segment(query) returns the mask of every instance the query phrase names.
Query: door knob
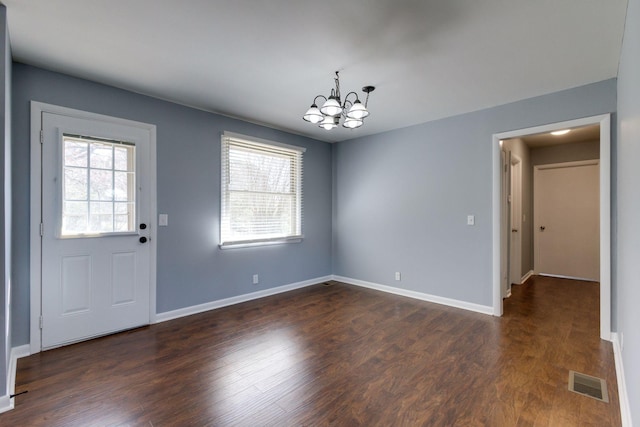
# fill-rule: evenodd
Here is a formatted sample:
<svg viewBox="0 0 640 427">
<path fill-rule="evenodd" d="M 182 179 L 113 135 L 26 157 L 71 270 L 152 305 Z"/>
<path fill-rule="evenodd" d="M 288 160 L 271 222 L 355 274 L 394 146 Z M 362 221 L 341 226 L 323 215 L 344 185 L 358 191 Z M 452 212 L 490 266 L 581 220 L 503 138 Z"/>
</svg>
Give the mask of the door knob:
<svg viewBox="0 0 640 427">
<path fill-rule="evenodd" d="M 546 227 L 544 226 L 540 226 L 540 231 L 544 231 Z"/>
<path fill-rule="evenodd" d="M 144 244 L 145 243 L 146 243 L 148 239 L 146 238 L 148 237 L 143 236 L 139 238 L 139 242 Z"/>
</svg>

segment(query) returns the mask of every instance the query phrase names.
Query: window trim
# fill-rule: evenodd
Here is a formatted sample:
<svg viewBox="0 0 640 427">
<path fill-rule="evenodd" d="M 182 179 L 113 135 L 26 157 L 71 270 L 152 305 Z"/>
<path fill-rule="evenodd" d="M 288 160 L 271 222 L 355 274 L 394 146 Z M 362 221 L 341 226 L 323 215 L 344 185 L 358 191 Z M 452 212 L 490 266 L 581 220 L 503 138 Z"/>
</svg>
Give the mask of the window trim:
<svg viewBox="0 0 640 427">
<path fill-rule="evenodd" d="M 231 249 L 249 247 L 265 246 L 292 243 L 298 243 L 302 241 L 304 237 L 302 230 L 303 226 L 303 194 L 302 190 L 303 172 L 303 155 L 306 151 L 306 148 L 231 132 L 225 131 L 221 134 L 220 187 L 220 191 L 219 244 L 219 249 Z M 299 170 L 296 182 L 297 205 L 296 210 L 299 233 L 300 234 L 267 238 L 223 241 L 222 239 L 224 215 L 225 198 L 229 195 L 225 187 L 226 182 L 226 178 L 225 174 L 227 167 L 228 160 L 225 154 L 225 147 L 231 139 L 239 142 L 256 146 L 275 147 L 299 153 L 299 160 L 297 166 Z"/>
</svg>

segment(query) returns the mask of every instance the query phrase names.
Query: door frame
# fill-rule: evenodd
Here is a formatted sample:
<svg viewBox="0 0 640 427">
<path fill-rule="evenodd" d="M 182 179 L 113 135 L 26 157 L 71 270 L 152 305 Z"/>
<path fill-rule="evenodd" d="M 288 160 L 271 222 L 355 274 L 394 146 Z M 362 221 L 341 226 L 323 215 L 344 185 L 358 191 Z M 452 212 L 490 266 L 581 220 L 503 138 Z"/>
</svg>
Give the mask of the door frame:
<svg viewBox="0 0 640 427">
<path fill-rule="evenodd" d="M 30 171 L 30 301 L 30 355 L 42 351 L 40 320 L 42 313 L 41 295 L 42 277 L 42 244 L 40 228 L 42 212 L 42 169 L 41 135 L 42 113 L 49 113 L 105 122 L 139 128 L 149 132 L 149 189 L 150 195 L 149 218 L 149 243 L 150 247 L 149 272 L 150 287 L 149 310 L 149 323 L 156 323 L 156 278 L 157 246 L 156 241 L 157 231 L 157 181 L 156 148 L 156 129 L 155 125 L 53 105 L 35 101 L 30 101 L 31 112 L 30 119 L 30 146 L 31 150 Z"/>
<path fill-rule="evenodd" d="M 599 174 L 600 194 L 600 338 L 611 342 L 611 175 L 611 114 L 605 114 L 583 118 L 493 134 L 491 146 L 492 166 L 492 250 L 493 311 L 495 316 L 502 316 L 503 312 L 500 284 L 501 260 L 500 247 L 501 231 L 500 222 L 501 218 L 500 211 L 500 166 L 501 162 L 500 151 L 500 140 L 524 136 L 529 134 L 549 132 L 559 129 L 576 127 L 596 124 L 600 125 L 600 170 Z"/>
</svg>

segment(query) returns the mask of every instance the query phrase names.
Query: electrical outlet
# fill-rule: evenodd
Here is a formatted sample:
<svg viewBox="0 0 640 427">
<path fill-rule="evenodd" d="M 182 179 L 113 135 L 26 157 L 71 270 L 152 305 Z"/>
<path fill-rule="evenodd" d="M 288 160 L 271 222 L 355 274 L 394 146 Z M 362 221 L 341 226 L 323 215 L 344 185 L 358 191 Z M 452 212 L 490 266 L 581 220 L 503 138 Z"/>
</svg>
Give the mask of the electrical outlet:
<svg viewBox="0 0 640 427">
<path fill-rule="evenodd" d="M 258 274 L 254 274 L 253 277 L 253 283 L 254 285 L 259 283 L 259 278 Z"/>
<path fill-rule="evenodd" d="M 395 279 L 396 281 L 400 281 L 401 279 L 401 273 L 399 272 L 395 272 Z"/>
</svg>

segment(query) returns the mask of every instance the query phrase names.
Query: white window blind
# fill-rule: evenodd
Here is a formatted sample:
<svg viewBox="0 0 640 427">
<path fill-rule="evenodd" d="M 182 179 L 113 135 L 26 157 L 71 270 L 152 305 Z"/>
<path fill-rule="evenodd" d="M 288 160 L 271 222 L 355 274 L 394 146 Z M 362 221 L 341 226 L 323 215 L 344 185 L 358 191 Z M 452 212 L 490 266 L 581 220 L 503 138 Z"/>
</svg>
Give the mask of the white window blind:
<svg viewBox="0 0 640 427">
<path fill-rule="evenodd" d="M 279 242 L 302 239 L 302 162 L 303 148 L 250 138 L 224 132 L 222 137 L 221 222 L 221 247 L 227 246 Z"/>
</svg>

